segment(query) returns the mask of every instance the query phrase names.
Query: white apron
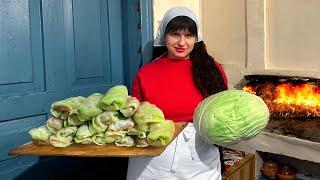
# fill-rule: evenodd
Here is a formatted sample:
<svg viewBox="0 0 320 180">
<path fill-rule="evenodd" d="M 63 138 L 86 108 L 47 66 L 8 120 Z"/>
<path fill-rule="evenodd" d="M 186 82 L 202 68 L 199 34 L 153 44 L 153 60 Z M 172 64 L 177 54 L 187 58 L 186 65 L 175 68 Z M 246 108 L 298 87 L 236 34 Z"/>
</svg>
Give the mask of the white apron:
<svg viewBox="0 0 320 180">
<path fill-rule="evenodd" d="M 219 150 L 216 146 L 206 144 L 200 137 L 191 123 L 189 123 L 187 127 L 170 143 L 163 153 L 156 157 L 148 158 L 144 157 L 136 158 L 130 158 L 129 160 L 127 176 L 127 180 L 221 180 L 221 174 Z"/>
</svg>

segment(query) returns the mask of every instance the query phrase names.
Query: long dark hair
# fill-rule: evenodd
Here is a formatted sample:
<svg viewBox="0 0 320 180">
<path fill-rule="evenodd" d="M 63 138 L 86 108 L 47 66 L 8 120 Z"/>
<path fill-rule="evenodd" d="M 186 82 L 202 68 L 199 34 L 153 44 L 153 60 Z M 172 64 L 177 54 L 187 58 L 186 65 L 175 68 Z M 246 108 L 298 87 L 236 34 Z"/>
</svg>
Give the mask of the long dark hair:
<svg viewBox="0 0 320 180">
<path fill-rule="evenodd" d="M 222 76 L 219 70 L 213 57 L 208 54 L 206 47 L 203 41 L 195 43 L 194 47 L 190 55 L 190 59 L 192 63 L 192 74 L 195 85 L 199 90 L 204 97 L 206 97 L 216 93 L 227 89 Z M 177 16 L 170 21 L 166 27 L 165 34 L 179 31 L 180 30 L 188 30 L 189 33 L 197 37 L 198 32 L 197 31 L 197 27 L 195 22 L 190 18 L 186 16 Z M 154 59 L 167 52 L 166 46 L 163 46 L 154 48 L 153 55 L 153 59 Z"/>
</svg>

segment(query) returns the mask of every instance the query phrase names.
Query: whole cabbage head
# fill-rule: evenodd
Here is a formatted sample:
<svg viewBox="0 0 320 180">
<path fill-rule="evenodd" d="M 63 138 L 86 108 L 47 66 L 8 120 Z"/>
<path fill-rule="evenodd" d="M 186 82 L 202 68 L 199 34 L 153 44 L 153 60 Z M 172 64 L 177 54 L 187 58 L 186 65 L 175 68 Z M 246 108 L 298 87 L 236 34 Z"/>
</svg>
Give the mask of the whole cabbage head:
<svg viewBox="0 0 320 180">
<path fill-rule="evenodd" d="M 257 135 L 264 129 L 268 122 L 270 114 L 267 106 L 263 100 L 256 95 L 240 90 L 226 90 L 210 96 L 203 100 L 197 107 L 193 116 L 193 122 L 196 129 L 204 141 L 210 144 L 215 144 L 224 146 L 234 144 L 241 140 L 247 140 Z"/>
</svg>

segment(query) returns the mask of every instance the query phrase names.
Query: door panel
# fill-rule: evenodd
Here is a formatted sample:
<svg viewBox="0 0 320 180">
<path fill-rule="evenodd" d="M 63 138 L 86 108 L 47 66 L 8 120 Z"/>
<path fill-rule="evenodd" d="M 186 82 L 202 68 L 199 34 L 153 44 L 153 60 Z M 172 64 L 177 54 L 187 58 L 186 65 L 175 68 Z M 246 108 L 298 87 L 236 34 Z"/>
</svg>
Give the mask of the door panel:
<svg viewBox="0 0 320 180">
<path fill-rule="evenodd" d="M 102 57 L 102 44 L 101 33 L 106 31 L 101 30 L 101 22 L 106 22 L 106 17 L 101 17 L 100 14 L 101 11 L 100 6 L 100 2 L 97 0 L 90 1 L 82 0 L 80 1 L 74 1 L 73 6 L 73 16 L 74 44 L 75 45 L 74 50 L 76 52 L 75 59 L 76 79 L 83 79 L 103 77 L 103 69 L 104 69 Z"/>
<path fill-rule="evenodd" d="M 8 153 L 11 149 L 21 145 L 28 141 L 30 139 L 28 134 L 26 133 L 32 128 L 37 127 L 45 124 L 46 119 L 46 115 L 38 115 L 36 116 L 28 117 L 20 119 L 17 119 L 1 123 L 0 130 L 0 161 L 6 160 L 13 157 L 8 155 Z"/>
<path fill-rule="evenodd" d="M 111 84 L 110 77 L 110 59 L 108 49 L 104 45 L 110 46 L 108 34 L 108 18 L 107 14 L 103 13 L 104 7 L 101 1 L 96 0 L 94 1 L 87 1 L 83 0 L 71 2 L 73 1 L 65 1 L 65 25 L 66 29 L 65 33 L 66 39 L 66 54 L 68 61 L 66 62 L 67 68 L 68 86 L 71 88 L 76 88 L 87 87 L 93 85 L 107 86 Z M 102 38 L 102 34 L 105 34 L 105 38 Z"/>
<path fill-rule="evenodd" d="M 0 68 L 1 66 L 0 75 L 0 98 L 7 97 L 20 94 L 41 92 L 45 89 L 44 85 L 43 66 L 43 59 L 41 23 L 40 6 L 40 2 L 38 1 L 18 0 L 20 1 L 0 1 L 0 7 L 1 25 L 0 43 L 1 41 L 0 56 Z"/>
<path fill-rule="evenodd" d="M 27 132 L 32 128 L 43 125 L 50 116 L 50 106 L 55 101 L 78 95 L 87 96 L 95 92 L 105 93 L 110 86 L 123 83 L 122 29 L 121 18 L 121 1 L 105 0 L 95 0 L 91 1 L 83 0 L 8 0 L 0 2 L 0 90 L 0 179 L 11 179 L 21 174 L 24 170 L 31 169 L 36 172 L 39 167 L 34 165 L 41 163 L 36 157 L 19 157 L 9 156 L 8 153 L 11 149 L 32 140 Z M 46 164 L 50 167 L 53 163 L 48 160 Z M 111 38 L 110 31 L 114 32 Z"/>
</svg>

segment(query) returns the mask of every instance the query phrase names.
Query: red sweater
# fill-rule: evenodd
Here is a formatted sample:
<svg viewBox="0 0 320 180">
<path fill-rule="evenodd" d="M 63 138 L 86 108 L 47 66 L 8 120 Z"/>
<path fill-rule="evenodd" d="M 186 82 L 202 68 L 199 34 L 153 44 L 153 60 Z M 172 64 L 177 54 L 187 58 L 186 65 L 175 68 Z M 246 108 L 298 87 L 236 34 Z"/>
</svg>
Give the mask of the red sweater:
<svg viewBox="0 0 320 180">
<path fill-rule="evenodd" d="M 204 98 L 196 87 L 193 82 L 192 75 L 191 62 L 189 59 L 179 60 L 175 60 L 164 57 L 161 58 L 145 65 L 138 71 L 138 73 L 133 82 L 132 89 L 132 95 L 139 99 L 141 101 L 147 101 L 157 106 L 164 112 L 165 118 L 175 121 L 187 121 L 191 122 L 193 118 L 193 112 L 197 106 Z M 226 84 L 227 84 L 227 78 L 220 64 L 217 63 L 218 66 Z"/>
</svg>

